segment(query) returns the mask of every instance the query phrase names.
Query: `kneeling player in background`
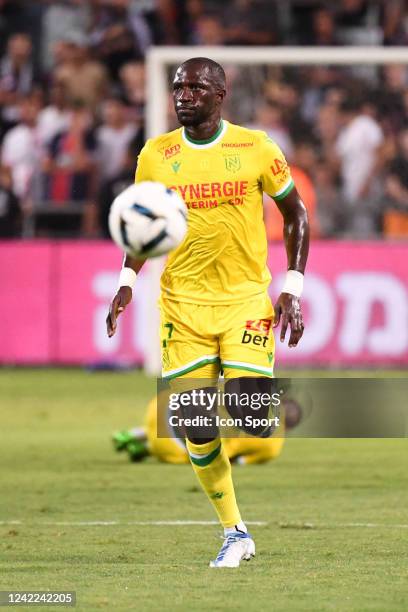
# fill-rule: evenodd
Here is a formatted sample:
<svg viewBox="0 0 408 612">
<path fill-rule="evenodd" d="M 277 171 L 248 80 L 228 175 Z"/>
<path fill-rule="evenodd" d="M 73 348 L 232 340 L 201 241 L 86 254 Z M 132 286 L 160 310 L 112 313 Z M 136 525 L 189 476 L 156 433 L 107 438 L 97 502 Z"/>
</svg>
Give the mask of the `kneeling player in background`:
<svg viewBox="0 0 408 612">
<path fill-rule="evenodd" d="M 143 426 L 117 432 L 112 436 L 114 447 L 117 451 L 127 451 L 130 461 L 139 462 L 147 457 L 152 456 L 164 463 L 179 464 L 188 464 L 190 461 L 183 433 L 173 429 L 169 433 L 169 437 L 158 437 L 158 413 L 163 420 L 162 427 L 168 427 L 165 413 L 157 409 L 157 400 L 155 396 L 148 404 Z M 258 464 L 264 463 L 277 458 L 281 453 L 284 443 L 284 431 L 292 429 L 298 425 L 302 416 L 301 408 L 295 400 L 285 400 L 283 408 L 280 428 L 270 438 L 258 438 L 237 433 L 237 437 L 222 439 L 230 461 L 241 465 Z"/>
</svg>

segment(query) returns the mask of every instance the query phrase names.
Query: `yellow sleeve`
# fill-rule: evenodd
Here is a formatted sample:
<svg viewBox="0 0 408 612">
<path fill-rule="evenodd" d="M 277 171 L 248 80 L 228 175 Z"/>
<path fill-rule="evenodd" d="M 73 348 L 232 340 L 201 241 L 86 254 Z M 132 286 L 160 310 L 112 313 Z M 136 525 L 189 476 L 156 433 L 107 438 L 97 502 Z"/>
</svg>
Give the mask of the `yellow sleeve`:
<svg viewBox="0 0 408 612">
<path fill-rule="evenodd" d="M 140 152 L 137 160 L 137 164 L 135 176 L 135 184 L 143 181 L 149 181 L 154 180 L 152 176 L 151 169 L 151 164 L 149 160 L 149 156 L 150 140 L 147 140 L 144 146 Z"/>
<path fill-rule="evenodd" d="M 260 145 L 261 155 L 261 182 L 264 193 L 265 192 L 277 201 L 282 199 L 287 196 L 294 187 L 294 183 L 291 174 L 289 166 L 280 148 L 266 133 L 262 132 Z"/>
</svg>

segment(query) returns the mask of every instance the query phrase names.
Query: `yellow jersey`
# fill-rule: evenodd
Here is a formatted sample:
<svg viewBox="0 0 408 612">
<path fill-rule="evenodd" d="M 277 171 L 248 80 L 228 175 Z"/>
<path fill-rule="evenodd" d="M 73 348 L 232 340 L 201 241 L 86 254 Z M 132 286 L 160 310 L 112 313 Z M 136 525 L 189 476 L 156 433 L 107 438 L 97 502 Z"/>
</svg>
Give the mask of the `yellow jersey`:
<svg viewBox="0 0 408 612">
<path fill-rule="evenodd" d="M 263 216 L 263 191 L 278 200 L 286 196 L 294 186 L 289 167 L 281 150 L 264 132 L 245 128 L 222 120 L 217 133 L 208 141 L 192 141 L 182 127 L 147 141 L 139 156 L 135 182 L 148 180 L 161 182 L 181 195 L 188 207 L 188 229 L 185 239 L 169 256 L 161 280 L 162 296 L 167 299 L 197 304 L 219 305 L 239 303 L 266 291 L 271 279 L 267 264 L 267 242 Z"/>
</svg>

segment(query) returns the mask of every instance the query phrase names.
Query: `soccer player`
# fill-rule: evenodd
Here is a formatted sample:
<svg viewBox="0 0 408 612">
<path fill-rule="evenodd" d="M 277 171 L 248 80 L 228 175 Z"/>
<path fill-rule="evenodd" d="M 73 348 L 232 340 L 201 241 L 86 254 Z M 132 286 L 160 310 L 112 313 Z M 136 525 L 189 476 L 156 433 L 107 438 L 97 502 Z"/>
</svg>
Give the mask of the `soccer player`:
<svg viewBox="0 0 408 612">
<path fill-rule="evenodd" d="M 147 180 L 158 181 L 177 191 L 184 199 L 188 208 L 188 232 L 182 244 L 169 255 L 161 280 L 161 333 L 163 377 L 176 382 L 186 378 L 214 380 L 222 369 L 226 380 L 267 382 L 273 376 L 274 342 L 272 327 L 281 324 L 280 339 L 283 343 L 289 326 L 289 347 L 296 347 L 304 330 L 300 301 L 309 243 L 309 228 L 306 210 L 295 188 L 288 165 L 280 149 L 264 132 L 247 129 L 222 120 L 221 109 L 226 93 L 225 72 L 219 64 L 207 58 L 191 58 L 177 69 L 173 83 L 173 95 L 176 114 L 182 127 L 147 141 L 138 159 L 135 182 Z M 187 446 L 192 466 L 224 529 L 225 541 L 216 559 L 210 563 L 212 568 L 237 567 L 242 559 L 249 560 L 255 553 L 255 544 L 242 519 L 236 500 L 229 458 L 216 434 L 203 438 L 194 431 L 187 430 Z M 274 309 L 267 292 L 271 277 L 267 267 L 267 244 L 263 219 L 263 191 L 273 197 L 284 219 L 284 238 L 288 263 L 286 280 Z M 144 262 L 127 256 L 120 274 L 118 291 L 111 304 L 107 320 L 108 336 L 115 334 L 118 316 L 131 301 L 134 282 Z"/>
</svg>

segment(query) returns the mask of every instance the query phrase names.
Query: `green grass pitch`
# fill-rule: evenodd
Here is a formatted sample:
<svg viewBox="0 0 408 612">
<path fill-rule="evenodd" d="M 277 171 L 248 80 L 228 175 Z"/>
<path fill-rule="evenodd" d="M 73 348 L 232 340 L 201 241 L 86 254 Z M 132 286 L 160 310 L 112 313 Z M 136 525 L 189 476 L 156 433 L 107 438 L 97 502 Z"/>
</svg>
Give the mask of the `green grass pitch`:
<svg viewBox="0 0 408 612">
<path fill-rule="evenodd" d="M 0 370 L 0 590 L 76 590 L 78 610 L 202 610 L 347 611 L 408 610 L 408 470 L 406 440 L 359 440 L 289 439 L 278 461 L 262 466 L 234 468 L 237 493 L 244 519 L 268 523 L 251 527 L 257 546 L 257 558 L 235 570 L 211 570 L 207 566 L 218 550 L 220 529 L 216 525 L 168 526 L 150 524 L 155 521 L 213 521 L 212 509 L 199 489 L 190 466 L 161 465 L 152 460 L 134 466 L 123 455 L 113 453 L 110 441 L 111 431 L 141 423 L 145 404 L 154 392 L 154 384 L 139 373 L 92 373 L 76 370 Z"/>
</svg>

